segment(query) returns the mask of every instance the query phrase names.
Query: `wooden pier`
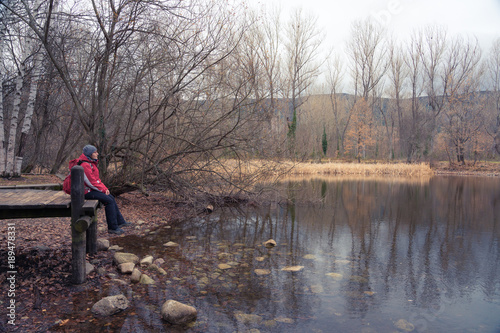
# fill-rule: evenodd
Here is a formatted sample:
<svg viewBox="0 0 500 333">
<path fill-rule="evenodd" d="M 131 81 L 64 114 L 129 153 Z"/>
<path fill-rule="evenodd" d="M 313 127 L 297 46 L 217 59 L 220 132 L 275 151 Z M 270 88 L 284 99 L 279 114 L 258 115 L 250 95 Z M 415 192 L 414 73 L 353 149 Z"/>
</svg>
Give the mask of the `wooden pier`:
<svg viewBox="0 0 500 333">
<path fill-rule="evenodd" d="M 0 187 L 0 219 L 17 219 L 59 217 L 71 217 L 71 226 L 72 246 L 72 282 L 76 284 L 84 283 L 86 279 L 86 253 L 93 254 L 97 253 L 97 209 L 99 204 L 98 200 L 84 200 L 84 185 L 83 181 L 84 173 L 82 166 L 74 166 L 71 170 L 71 196 L 60 190 L 54 190 L 59 184 L 26 185 L 8 186 Z"/>
</svg>

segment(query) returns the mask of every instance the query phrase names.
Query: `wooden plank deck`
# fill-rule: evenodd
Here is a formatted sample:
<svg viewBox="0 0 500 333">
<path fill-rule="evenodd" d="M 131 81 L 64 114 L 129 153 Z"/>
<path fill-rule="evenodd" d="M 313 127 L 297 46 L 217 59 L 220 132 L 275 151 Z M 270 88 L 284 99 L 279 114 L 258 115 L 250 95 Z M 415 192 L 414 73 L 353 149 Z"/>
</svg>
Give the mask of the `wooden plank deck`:
<svg viewBox="0 0 500 333">
<path fill-rule="evenodd" d="M 71 217 L 71 196 L 61 191 L 40 190 L 26 189 L 0 189 L 0 219 L 23 218 L 50 217 Z"/>
</svg>

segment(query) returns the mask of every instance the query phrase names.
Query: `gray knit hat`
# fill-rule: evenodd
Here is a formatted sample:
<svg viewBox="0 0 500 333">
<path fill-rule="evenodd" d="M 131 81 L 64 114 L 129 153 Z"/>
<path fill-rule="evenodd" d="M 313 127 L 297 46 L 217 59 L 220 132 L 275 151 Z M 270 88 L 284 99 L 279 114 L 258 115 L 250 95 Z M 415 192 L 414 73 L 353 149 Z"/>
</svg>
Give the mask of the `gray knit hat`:
<svg viewBox="0 0 500 333">
<path fill-rule="evenodd" d="M 95 146 L 91 145 L 86 145 L 83 149 L 83 154 L 88 157 L 90 158 L 90 157 L 93 153 L 97 151 L 97 148 Z"/>
</svg>

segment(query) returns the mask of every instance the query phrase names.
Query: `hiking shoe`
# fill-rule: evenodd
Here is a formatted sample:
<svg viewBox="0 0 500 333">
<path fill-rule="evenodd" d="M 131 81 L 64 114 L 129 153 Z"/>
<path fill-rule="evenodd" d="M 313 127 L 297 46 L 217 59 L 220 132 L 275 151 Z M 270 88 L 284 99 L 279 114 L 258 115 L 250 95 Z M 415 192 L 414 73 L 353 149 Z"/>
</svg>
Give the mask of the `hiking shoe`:
<svg viewBox="0 0 500 333">
<path fill-rule="evenodd" d="M 119 228 L 117 229 L 110 229 L 109 228 L 108 233 L 113 234 L 115 234 L 120 235 L 124 233 L 125 231 Z"/>
<path fill-rule="evenodd" d="M 119 224 L 119 227 L 126 227 L 134 225 L 130 222 L 126 222 L 122 224 Z"/>
</svg>

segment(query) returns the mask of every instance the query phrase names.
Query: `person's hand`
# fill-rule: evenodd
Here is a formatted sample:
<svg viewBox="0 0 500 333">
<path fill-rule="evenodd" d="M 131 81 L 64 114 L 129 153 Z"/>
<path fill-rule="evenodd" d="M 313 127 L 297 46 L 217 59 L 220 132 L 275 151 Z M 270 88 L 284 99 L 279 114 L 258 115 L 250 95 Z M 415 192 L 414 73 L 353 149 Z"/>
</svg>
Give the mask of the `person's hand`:
<svg viewBox="0 0 500 333">
<path fill-rule="evenodd" d="M 111 192 L 107 189 L 105 193 L 107 195 L 111 194 L 109 193 Z"/>
</svg>

